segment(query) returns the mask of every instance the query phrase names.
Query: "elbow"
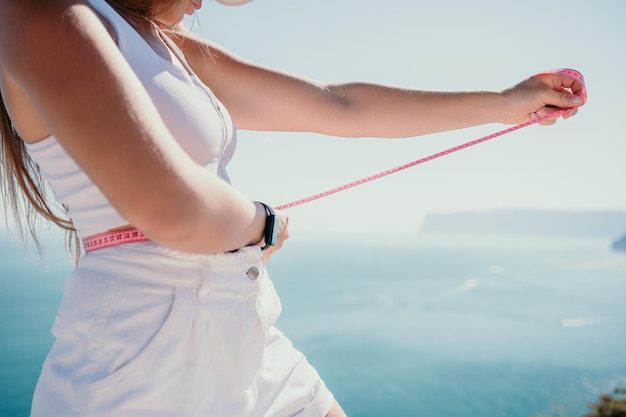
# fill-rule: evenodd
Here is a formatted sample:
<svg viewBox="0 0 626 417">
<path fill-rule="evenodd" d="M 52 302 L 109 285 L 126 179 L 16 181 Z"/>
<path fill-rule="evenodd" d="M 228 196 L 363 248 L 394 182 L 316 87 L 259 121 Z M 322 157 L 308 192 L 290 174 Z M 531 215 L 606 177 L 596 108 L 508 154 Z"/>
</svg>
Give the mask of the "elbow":
<svg viewBox="0 0 626 417">
<path fill-rule="evenodd" d="M 187 204 L 166 204 L 162 203 L 148 208 L 132 210 L 125 216 L 129 222 L 143 233 L 152 241 L 160 245 L 179 251 L 201 253 L 218 253 L 220 249 L 211 238 L 219 233 L 205 233 L 199 225 L 203 223 L 199 218 L 199 210 L 195 210 Z M 206 240 L 202 241 L 202 236 L 207 236 Z"/>
<path fill-rule="evenodd" d="M 227 236 L 221 236 L 221 232 L 220 228 L 200 228 L 198 222 L 190 221 L 189 218 L 175 217 L 153 222 L 152 224 L 147 224 L 142 228 L 137 227 L 152 241 L 167 248 L 183 252 L 203 254 L 214 254 L 237 248 L 227 246 Z"/>
<path fill-rule="evenodd" d="M 151 241 L 170 248 L 179 250 L 183 248 L 183 243 L 190 241 L 193 237 L 193 228 L 189 220 L 189 216 L 179 210 L 169 211 L 162 209 L 158 210 L 145 210 L 127 217 L 132 225 L 143 232 Z"/>
<path fill-rule="evenodd" d="M 350 109 L 353 103 L 348 93 L 348 88 L 343 84 L 333 84 L 325 86 L 326 91 L 329 93 L 336 107 L 342 111 L 346 111 Z"/>
<path fill-rule="evenodd" d="M 193 230 L 188 221 L 175 216 L 169 216 L 144 223 L 139 229 L 154 242 L 171 249 L 185 251 L 189 250 L 185 244 L 194 240 L 197 230 Z"/>
</svg>

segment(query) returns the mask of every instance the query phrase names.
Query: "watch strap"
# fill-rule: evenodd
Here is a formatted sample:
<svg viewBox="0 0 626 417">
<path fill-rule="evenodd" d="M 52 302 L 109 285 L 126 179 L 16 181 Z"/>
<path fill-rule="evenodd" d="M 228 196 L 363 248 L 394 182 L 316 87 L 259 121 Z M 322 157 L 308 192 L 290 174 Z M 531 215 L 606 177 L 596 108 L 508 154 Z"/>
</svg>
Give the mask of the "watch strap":
<svg viewBox="0 0 626 417">
<path fill-rule="evenodd" d="M 266 214 L 266 219 L 264 231 L 263 235 L 264 239 L 264 246 L 260 247 L 263 251 L 270 247 L 275 245 L 277 240 L 278 235 L 278 231 L 279 219 L 275 212 L 273 208 L 262 202 L 258 201 L 256 202 L 260 204 L 264 207 Z"/>
</svg>

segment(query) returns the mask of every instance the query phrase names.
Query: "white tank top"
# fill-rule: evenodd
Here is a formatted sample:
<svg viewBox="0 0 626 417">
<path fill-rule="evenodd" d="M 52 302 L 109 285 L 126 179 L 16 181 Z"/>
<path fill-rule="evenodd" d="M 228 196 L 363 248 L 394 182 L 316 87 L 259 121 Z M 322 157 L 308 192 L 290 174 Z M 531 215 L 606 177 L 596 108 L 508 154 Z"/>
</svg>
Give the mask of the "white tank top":
<svg viewBox="0 0 626 417">
<path fill-rule="evenodd" d="M 118 47 L 146 89 L 169 130 L 180 145 L 194 161 L 230 183 L 225 168 L 234 153 L 236 141 L 235 130 L 230 116 L 210 90 L 193 74 L 179 51 L 175 54 L 182 60 L 178 65 L 168 61 L 155 52 L 133 27 L 103 0 L 90 0 L 91 4 L 110 22 L 116 34 Z M 84 237 L 129 224 L 113 207 L 97 187 L 69 156 L 54 137 L 50 136 L 36 143 L 27 145 L 28 152 L 38 165 L 44 177 L 51 185 L 57 201 L 67 206 L 79 237 Z"/>
</svg>

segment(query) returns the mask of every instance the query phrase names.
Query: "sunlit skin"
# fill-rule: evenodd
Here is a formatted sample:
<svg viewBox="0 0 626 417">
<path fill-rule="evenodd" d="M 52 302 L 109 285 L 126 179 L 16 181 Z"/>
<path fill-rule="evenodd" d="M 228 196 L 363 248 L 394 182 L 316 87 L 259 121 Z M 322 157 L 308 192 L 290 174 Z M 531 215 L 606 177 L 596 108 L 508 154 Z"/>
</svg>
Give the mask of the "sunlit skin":
<svg viewBox="0 0 626 417">
<path fill-rule="evenodd" d="M 82 0 L 0 0 L 0 87 L 14 126 L 24 141 L 34 143 L 52 134 L 122 216 L 156 243 L 183 252 L 210 254 L 233 250 L 260 242 L 265 223 L 265 210 L 196 163 L 185 153 L 165 125 L 157 109 L 117 46 L 105 22 Z M 552 111 L 556 107 L 570 109 L 563 117 L 572 116 L 583 102 L 581 83 L 561 75 L 549 74 L 530 78 L 502 91 L 444 93 L 366 83 L 323 83 L 265 68 L 240 58 L 218 46 L 185 32 L 170 34 L 183 52 L 192 69 L 228 109 L 237 128 L 250 130 L 310 132 L 342 137 L 371 137 L 392 138 L 411 137 L 490 123 L 518 124 Z M 191 15 L 202 6 L 202 0 L 180 0 L 180 6 L 156 14 L 155 19 L 164 27 L 175 27 L 185 15 Z M 281 213 L 281 231 L 277 245 L 265 252 L 265 260 L 278 249 L 289 235 L 286 215 Z M 336 403 L 329 417 L 344 416 Z M 554 124 L 554 118 L 541 124 Z"/>
</svg>

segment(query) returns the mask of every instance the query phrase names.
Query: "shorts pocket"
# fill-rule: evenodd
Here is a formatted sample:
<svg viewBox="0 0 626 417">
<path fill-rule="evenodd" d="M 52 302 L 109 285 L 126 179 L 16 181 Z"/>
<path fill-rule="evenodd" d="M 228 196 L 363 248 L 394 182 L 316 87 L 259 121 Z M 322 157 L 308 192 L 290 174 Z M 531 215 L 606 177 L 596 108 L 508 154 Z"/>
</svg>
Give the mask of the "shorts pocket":
<svg viewBox="0 0 626 417">
<path fill-rule="evenodd" d="M 168 346 L 176 337 L 175 333 L 181 321 L 180 316 L 181 310 L 189 290 L 184 288 L 172 287 L 173 295 L 171 306 L 164 319 L 151 317 L 149 311 L 142 310 L 141 305 L 137 306 L 133 316 L 128 318 L 131 324 L 118 324 L 112 335 L 105 330 L 104 335 L 111 339 L 105 340 L 98 355 L 102 362 L 100 373 L 89 385 L 89 389 L 92 393 L 103 390 L 112 385 L 116 385 L 116 391 L 121 391 L 119 387 L 126 386 L 130 387 L 158 383 L 156 380 L 162 361 L 169 353 L 167 352 Z M 161 319 L 161 325 L 152 326 L 157 328 L 156 332 L 149 338 L 137 334 L 142 327 L 150 327 L 151 322 Z M 124 353 L 128 351 L 128 346 L 132 347 L 135 354 L 130 358 L 124 359 Z"/>
</svg>

